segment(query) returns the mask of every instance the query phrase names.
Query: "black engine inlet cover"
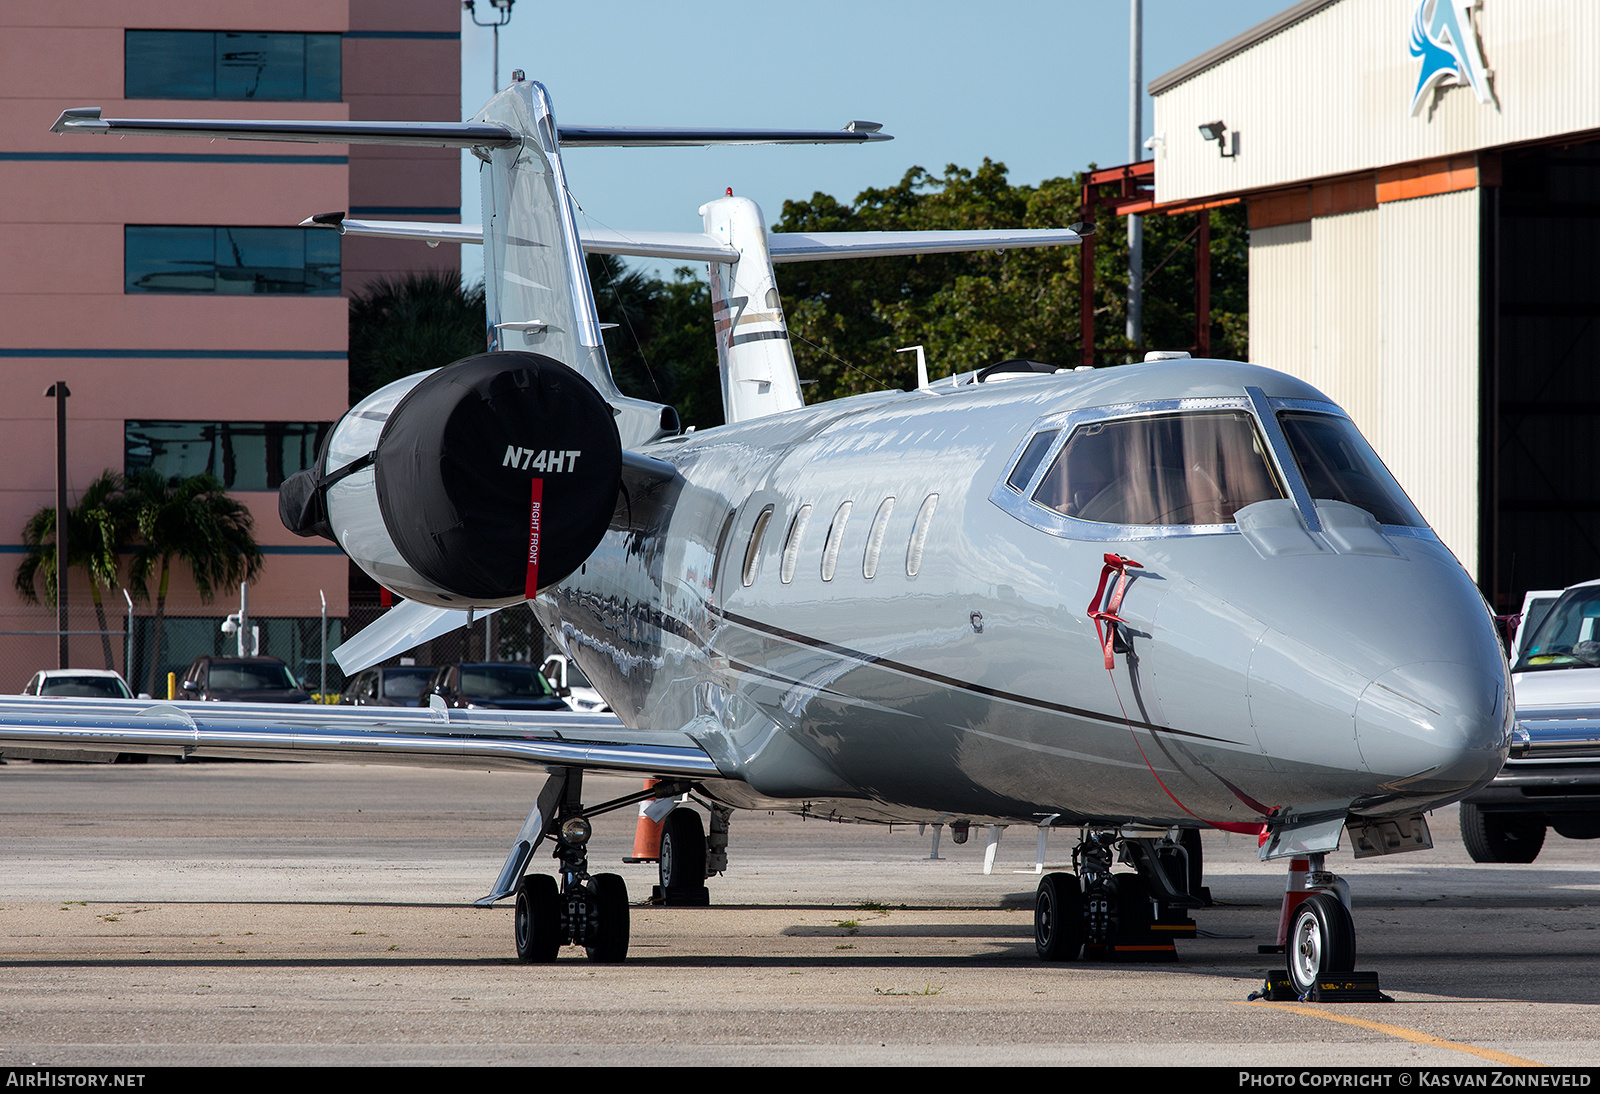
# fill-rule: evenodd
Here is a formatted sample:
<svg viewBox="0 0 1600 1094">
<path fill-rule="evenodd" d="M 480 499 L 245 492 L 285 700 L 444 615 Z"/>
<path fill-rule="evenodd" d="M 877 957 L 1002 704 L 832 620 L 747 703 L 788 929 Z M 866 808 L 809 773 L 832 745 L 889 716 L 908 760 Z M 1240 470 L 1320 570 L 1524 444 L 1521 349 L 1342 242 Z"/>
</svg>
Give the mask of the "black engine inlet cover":
<svg viewBox="0 0 1600 1094">
<path fill-rule="evenodd" d="M 611 407 L 582 376 L 552 358 L 527 352 L 492 352 L 460 360 L 423 380 L 396 405 L 380 434 L 375 461 L 377 501 L 387 530 L 404 559 L 421 577 L 466 600 L 501 600 L 524 591 L 529 546 L 531 483 L 535 476 L 544 479 L 538 584 L 545 588 L 576 570 L 602 539 L 617 501 L 622 453 Z"/>
</svg>

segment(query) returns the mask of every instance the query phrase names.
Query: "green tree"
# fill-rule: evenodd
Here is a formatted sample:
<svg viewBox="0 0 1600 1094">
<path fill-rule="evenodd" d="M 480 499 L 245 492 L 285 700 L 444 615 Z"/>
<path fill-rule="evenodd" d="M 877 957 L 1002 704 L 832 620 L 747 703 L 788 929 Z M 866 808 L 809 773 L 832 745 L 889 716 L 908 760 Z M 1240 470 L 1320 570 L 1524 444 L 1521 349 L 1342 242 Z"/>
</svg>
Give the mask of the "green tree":
<svg viewBox="0 0 1600 1094">
<path fill-rule="evenodd" d="M 1070 366 L 1079 360 L 1080 257 L 1076 248 L 1041 249 L 788 264 L 777 273 L 802 377 L 816 382 L 810 397 L 821 400 L 883 387 L 908 387 L 914 380 L 914 359 L 894 352 L 901 345 L 924 344 L 934 377 L 1023 356 Z M 1013 186 L 1003 165 L 986 159 L 975 172 L 951 164 L 941 177 L 915 166 L 893 187 L 867 189 L 848 205 L 826 194 L 785 203 L 775 231 L 909 230 L 1064 227 L 1082 221 L 1083 176 L 1047 179 L 1036 186 Z M 1186 348 L 1194 344 L 1193 216 L 1145 218 L 1145 345 L 1133 348 L 1125 339 L 1127 249 L 1121 219 L 1102 216 L 1095 239 L 1095 323 L 1099 364 L 1113 364 L 1146 348 Z M 1213 237 L 1212 341 L 1218 356 L 1243 356 L 1246 240 L 1241 208 L 1237 206 L 1210 211 Z"/>
<path fill-rule="evenodd" d="M 150 578 L 157 577 L 156 611 L 146 690 L 154 696 L 161 653 L 165 603 L 169 590 L 172 561 L 176 559 L 187 566 L 203 603 L 211 603 L 218 588 L 256 579 L 263 568 L 263 555 L 253 536 L 253 517 L 246 506 L 226 494 L 222 483 L 210 474 L 172 481 L 153 470 L 147 470 L 127 479 L 127 493 L 133 510 L 138 537 L 130 570 L 130 584 L 147 600 Z"/>
<path fill-rule="evenodd" d="M 378 388 L 415 372 L 434 369 L 485 350 L 485 296 L 482 284 L 464 287 L 457 271 L 429 271 L 392 279 L 380 279 L 361 292 L 352 295 L 349 307 L 349 394 L 351 406 Z"/>
<path fill-rule="evenodd" d="M 121 474 L 109 469 L 94 480 L 67 514 L 68 567 L 80 569 L 90 578 L 89 587 L 99 629 L 105 669 L 113 669 L 113 655 L 101 591 L 118 585 L 119 569 L 118 547 L 131 539 L 133 525 Z M 18 593 L 30 604 L 40 603 L 39 589 L 42 585 L 44 602 L 55 607 L 58 593 L 55 546 L 56 508 L 42 507 L 27 521 L 23 533 L 24 555 L 13 580 Z"/>
<path fill-rule="evenodd" d="M 688 267 L 679 267 L 672 282 L 628 270 L 615 256 L 589 256 L 588 267 L 598 311 L 604 322 L 617 324 L 604 332 L 608 357 L 616 383 L 623 394 L 675 406 L 684 424 L 705 428 L 723 423 L 720 373 L 713 334 L 709 286 Z"/>
</svg>

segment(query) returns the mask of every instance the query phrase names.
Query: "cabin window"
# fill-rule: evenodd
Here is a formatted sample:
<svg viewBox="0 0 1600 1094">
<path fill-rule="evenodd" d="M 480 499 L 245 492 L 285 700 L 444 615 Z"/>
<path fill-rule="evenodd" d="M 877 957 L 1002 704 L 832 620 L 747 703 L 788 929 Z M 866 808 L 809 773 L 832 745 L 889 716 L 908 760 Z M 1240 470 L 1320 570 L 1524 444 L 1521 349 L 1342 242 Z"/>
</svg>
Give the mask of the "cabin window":
<svg viewBox="0 0 1600 1094">
<path fill-rule="evenodd" d="M 1018 493 L 1025 491 L 1036 470 L 1059 434 L 1060 430 L 1049 430 L 1035 435 L 1029 442 L 1018 462 L 1006 480 L 1007 486 Z"/>
<path fill-rule="evenodd" d="M 786 537 L 780 574 L 782 583 L 787 584 L 792 581 L 803 536 L 811 515 L 812 507 L 808 504 L 801 507 L 792 520 Z"/>
<path fill-rule="evenodd" d="M 893 509 L 895 500 L 892 496 L 884 499 L 876 513 L 868 538 L 863 561 L 863 576 L 867 579 L 872 579 L 877 572 L 883 541 L 886 534 L 889 518 Z"/>
<path fill-rule="evenodd" d="M 823 581 L 831 581 L 835 574 L 839 552 L 841 547 L 846 525 L 854 502 L 847 500 L 840 505 L 830 526 L 825 544 L 821 565 L 821 577 Z"/>
<path fill-rule="evenodd" d="M 1131 526 L 1215 525 L 1233 523 L 1235 511 L 1253 503 L 1287 496 L 1267 459 L 1266 446 L 1250 414 L 1240 409 L 1162 414 L 1082 424 L 1074 430 L 1034 494 L 1033 501 L 1067 517 L 1093 522 Z"/>
<path fill-rule="evenodd" d="M 760 548 L 768 525 L 773 513 L 773 506 L 769 505 L 760 512 L 754 523 L 746 550 L 742 572 L 742 583 L 746 588 L 752 585 L 757 569 Z"/>
<path fill-rule="evenodd" d="M 1422 527 L 1426 523 L 1352 422 L 1334 415 L 1285 410 L 1277 415 L 1311 498 L 1344 502 L 1370 512 L 1381 525 Z"/>
<path fill-rule="evenodd" d="M 920 506 L 914 521 L 906 558 L 906 574 L 914 578 L 920 571 L 924 550 L 932 519 L 938 504 L 939 494 L 930 494 Z"/>
</svg>

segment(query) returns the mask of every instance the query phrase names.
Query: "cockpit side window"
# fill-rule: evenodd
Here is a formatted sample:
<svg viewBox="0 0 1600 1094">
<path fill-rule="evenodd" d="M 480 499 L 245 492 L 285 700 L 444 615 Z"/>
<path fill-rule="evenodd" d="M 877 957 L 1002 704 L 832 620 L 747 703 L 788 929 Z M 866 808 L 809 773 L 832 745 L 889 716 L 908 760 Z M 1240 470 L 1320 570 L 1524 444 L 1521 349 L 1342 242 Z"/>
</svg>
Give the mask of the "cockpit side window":
<svg viewBox="0 0 1600 1094">
<path fill-rule="evenodd" d="M 1021 457 L 1007 478 L 1006 485 L 1019 494 L 1025 491 L 1039 464 L 1048 452 L 1060 431 L 1056 430 L 1047 430 L 1034 435 L 1028 443 Z"/>
<path fill-rule="evenodd" d="M 1266 447 L 1250 415 L 1242 410 L 1190 411 L 1084 423 L 1074 430 L 1032 497 L 1033 501 L 1068 517 L 1099 523 L 1138 526 L 1215 525 L 1233 523 L 1235 511 L 1253 503 L 1287 496 L 1266 456 Z"/>
<path fill-rule="evenodd" d="M 1337 500 L 1364 509 L 1384 525 L 1420 527 L 1426 524 L 1372 448 L 1348 419 L 1327 414 L 1283 409 L 1277 416 L 1312 498 Z"/>
</svg>

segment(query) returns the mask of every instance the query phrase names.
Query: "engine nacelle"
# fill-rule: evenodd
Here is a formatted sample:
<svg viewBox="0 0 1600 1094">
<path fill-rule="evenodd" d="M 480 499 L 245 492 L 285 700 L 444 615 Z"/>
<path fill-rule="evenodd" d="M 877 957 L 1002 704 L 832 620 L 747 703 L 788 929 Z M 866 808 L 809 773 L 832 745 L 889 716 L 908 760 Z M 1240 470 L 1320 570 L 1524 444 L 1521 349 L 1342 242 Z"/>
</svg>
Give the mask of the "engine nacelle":
<svg viewBox="0 0 1600 1094">
<path fill-rule="evenodd" d="M 510 605 L 525 598 L 529 567 L 535 478 L 539 480 L 537 586 L 549 587 L 577 569 L 600 542 L 616 506 L 621 472 L 621 446 L 611 407 L 582 376 L 550 357 L 526 352 L 492 352 L 394 382 L 363 400 L 335 424 L 317 467 L 290 477 L 280 490 L 280 515 L 290 531 L 333 539 L 368 575 L 398 595 L 436 606 L 458 608 Z"/>
</svg>

